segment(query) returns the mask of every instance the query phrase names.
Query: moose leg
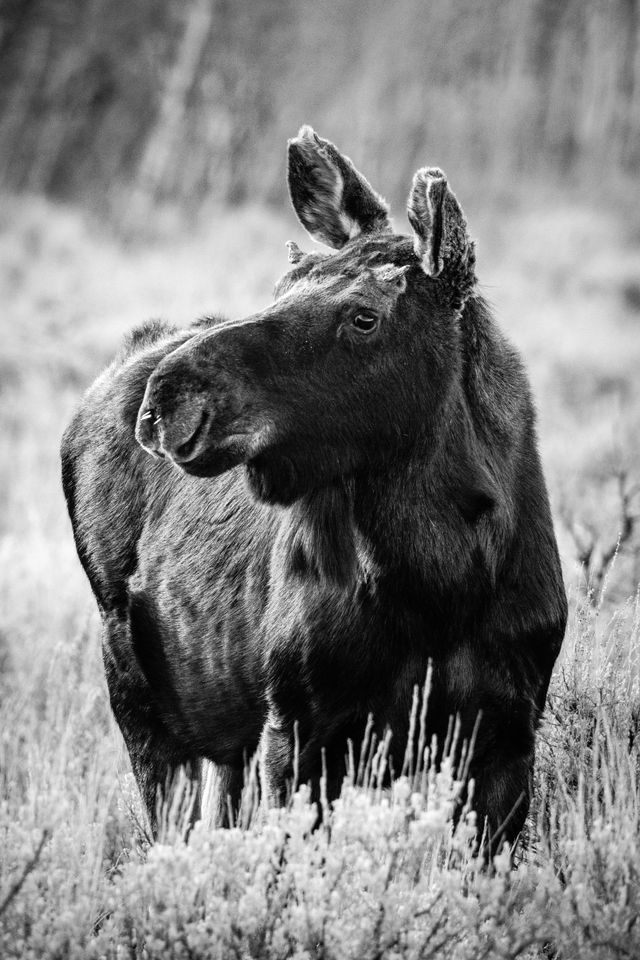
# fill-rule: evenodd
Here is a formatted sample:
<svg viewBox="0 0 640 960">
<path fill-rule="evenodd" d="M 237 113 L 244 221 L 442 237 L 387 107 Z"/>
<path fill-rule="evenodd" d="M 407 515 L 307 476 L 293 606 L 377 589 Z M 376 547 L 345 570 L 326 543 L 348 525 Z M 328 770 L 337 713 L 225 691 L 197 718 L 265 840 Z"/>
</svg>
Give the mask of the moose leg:
<svg viewBox="0 0 640 960">
<path fill-rule="evenodd" d="M 259 748 L 259 753 L 262 770 L 263 789 L 268 806 L 283 806 L 286 802 L 288 789 L 294 780 L 295 732 L 291 725 L 281 721 L 274 710 L 270 710 L 262 732 Z"/>
<path fill-rule="evenodd" d="M 499 851 L 506 841 L 511 846 L 518 840 L 527 818 L 530 802 L 534 747 L 535 720 L 528 710 L 519 711 L 515 708 L 509 716 L 489 713 L 481 719 L 470 767 L 470 776 L 474 779 L 473 807 L 476 811 L 479 838 L 484 831 L 484 852 L 489 858 Z"/>
<path fill-rule="evenodd" d="M 484 842 L 487 855 L 492 856 L 499 851 L 506 841 L 510 846 L 516 842 L 525 824 L 529 808 L 531 792 L 530 784 L 531 776 L 532 758 L 528 756 L 508 760 L 496 758 L 476 770 L 473 800 L 473 806 L 477 813 L 478 834 L 485 832 Z"/>
<path fill-rule="evenodd" d="M 133 772 L 148 816 L 152 837 L 157 838 L 159 827 L 159 811 L 173 800 L 176 790 L 192 789 L 189 822 L 194 823 L 200 816 L 200 759 L 188 755 L 175 737 L 170 734 L 158 713 L 149 684 L 142 673 L 131 648 L 128 619 L 114 616 L 106 622 L 103 646 L 103 659 L 112 710 L 122 734 L 130 757 Z"/>
<path fill-rule="evenodd" d="M 180 824 L 190 829 L 201 817 L 200 761 L 185 761 L 179 753 L 171 752 L 172 746 L 171 741 L 152 736 L 142 741 L 138 738 L 127 737 L 124 728 L 120 725 L 126 742 L 137 784 L 145 806 L 153 838 L 158 839 L 165 817 L 177 817 Z"/>
<path fill-rule="evenodd" d="M 226 827 L 234 826 L 240 809 L 244 784 L 244 770 L 227 765 L 214 763 L 210 761 L 203 761 L 202 778 L 202 792 L 201 811 L 202 817 L 210 827 Z"/>
<path fill-rule="evenodd" d="M 447 665 L 446 684 L 434 686 L 429 701 L 429 710 L 435 709 L 436 720 L 446 715 L 448 705 L 454 703 L 459 724 L 458 750 L 464 742 L 470 747 L 469 778 L 474 780 L 472 806 L 476 813 L 478 845 L 487 861 L 507 843 L 513 846 L 518 839 L 526 821 L 531 797 L 531 777 L 534 757 L 535 735 L 539 717 L 535 694 L 516 665 L 505 662 L 481 661 L 468 651 L 458 652 Z M 482 685 L 478 686 L 477 677 L 482 677 Z M 437 731 L 440 744 L 441 731 Z"/>
<path fill-rule="evenodd" d="M 293 787 L 300 783 L 310 783 L 311 791 L 310 801 L 317 804 L 319 820 L 323 817 L 323 800 L 332 801 L 340 795 L 347 769 L 348 739 L 354 740 L 354 731 L 344 723 L 335 723 L 335 731 L 330 731 L 327 725 L 323 726 L 322 735 L 307 732 L 301 725 L 297 746 L 295 725 L 281 721 L 272 709 L 263 729 L 260 745 L 260 752 L 263 774 L 263 785 L 269 806 L 283 806 L 287 801 Z"/>
</svg>

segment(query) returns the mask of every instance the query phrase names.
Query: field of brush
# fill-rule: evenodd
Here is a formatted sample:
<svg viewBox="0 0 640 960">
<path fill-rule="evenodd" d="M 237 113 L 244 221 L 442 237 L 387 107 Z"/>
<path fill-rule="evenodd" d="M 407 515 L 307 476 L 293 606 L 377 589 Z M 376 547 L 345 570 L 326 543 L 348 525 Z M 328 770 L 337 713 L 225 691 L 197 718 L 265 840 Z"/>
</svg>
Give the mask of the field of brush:
<svg viewBox="0 0 640 960">
<path fill-rule="evenodd" d="M 100 657 L 98 616 L 74 548 L 60 488 L 58 454 L 60 435 L 83 390 L 112 354 L 122 334 L 147 317 L 162 316 L 180 323 L 211 311 L 239 317 L 268 303 L 274 280 L 286 269 L 286 239 L 308 246 L 286 212 L 210 210 L 210 228 L 190 232 L 168 220 L 160 239 L 124 246 L 73 210 L 39 200 L 4 197 L 0 211 L 0 934 L 2 958 L 322 958 L 326 960 L 554 957 L 579 960 L 640 957 L 640 607 L 636 596 L 640 564 L 640 232 L 630 213 L 529 191 L 525 199 L 466 209 L 478 244 L 479 277 L 502 327 L 525 354 L 538 402 L 540 437 L 570 598 L 571 620 L 539 741 L 535 799 L 526 848 L 515 872 L 501 854 L 491 875 L 478 870 L 467 849 L 470 830 L 463 826 L 452 839 L 448 819 L 457 786 L 453 768 L 399 780 L 391 792 L 377 789 L 374 762 L 358 787 L 349 781 L 322 829 L 310 833 L 314 815 L 302 788 L 288 810 L 263 814 L 249 830 L 212 831 L 199 826 L 185 843 L 178 812 L 168 812 L 162 842 L 150 847 L 125 751 L 109 710 Z"/>
</svg>

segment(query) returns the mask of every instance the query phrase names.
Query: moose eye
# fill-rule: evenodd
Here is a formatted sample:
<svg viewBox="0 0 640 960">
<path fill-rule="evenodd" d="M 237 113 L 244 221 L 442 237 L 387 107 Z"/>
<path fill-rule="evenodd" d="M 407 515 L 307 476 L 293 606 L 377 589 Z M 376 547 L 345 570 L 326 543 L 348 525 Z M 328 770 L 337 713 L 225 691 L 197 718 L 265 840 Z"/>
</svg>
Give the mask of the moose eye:
<svg viewBox="0 0 640 960">
<path fill-rule="evenodd" d="M 379 318 L 363 314 L 357 314 L 352 321 L 353 325 L 362 333 L 371 333 L 378 327 L 378 319 Z"/>
</svg>

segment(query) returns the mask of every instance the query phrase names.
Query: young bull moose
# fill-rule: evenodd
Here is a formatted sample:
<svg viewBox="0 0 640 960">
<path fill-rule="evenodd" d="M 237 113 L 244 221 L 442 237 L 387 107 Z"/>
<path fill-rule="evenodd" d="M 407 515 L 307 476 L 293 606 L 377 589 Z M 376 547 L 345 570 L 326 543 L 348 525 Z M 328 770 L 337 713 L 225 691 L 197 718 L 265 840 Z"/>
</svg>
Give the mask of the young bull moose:
<svg viewBox="0 0 640 960">
<path fill-rule="evenodd" d="M 281 802 L 292 773 L 296 724 L 299 737 L 299 780 L 317 783 L 325 751 L 330 799 L 340 790 L 347 739 L 359 742 L 370 712 L 380 730 L 391 727 L 394 769 L 401 768 L 414 685 L 423 683 L 429 659 L 434 664 L 427 730 L 443 739 L 451 715 L 458 715 L 466 738 L 482 712 L 471 766 L 478 814 L 496 841 L 516 838 L 527 814 L 535 734 L 566 623 L 566 600 L 536 439 L 529 385 L 518 356 L 497 330 L 475 286 L 475 253 L 461 209 L 439 168 L 418 170 L 407 202 L 412 237 L 393 234 L 386 205 L 346 157 L 306 126 L 289 145 L 289 187 L 295 212 L 310 235 L 332 249 L 305 255 L 290 243 L 291 268 L 277 284 L 273 305 L 241 322 L 200 321 L 184 332 L 153 322 L 132 335 L 119 357 L 90 389 L 62 442 L 63 480 L 78 551 L 104 619 L 104 658 L 111 702 L 153 823 L 157 796 L 181 766 L 197 779 L 202 757 L 216 766 L 218 823 L 240 795 L 245 758 L 260 747 L 271 798 Z"/>
</svg>

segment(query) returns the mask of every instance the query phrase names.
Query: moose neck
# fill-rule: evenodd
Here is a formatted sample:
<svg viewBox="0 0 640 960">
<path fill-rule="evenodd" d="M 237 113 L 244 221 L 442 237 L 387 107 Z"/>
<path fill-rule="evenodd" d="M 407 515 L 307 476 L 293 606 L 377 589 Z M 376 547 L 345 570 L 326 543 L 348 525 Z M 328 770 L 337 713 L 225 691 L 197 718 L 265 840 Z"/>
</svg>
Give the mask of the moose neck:
<svg viewBox="0 0 640 960">
<path fill-rule="evenodd" d="M 356 533 L 353 510 L 353 484 L 340 481 L 334 484 L 316 489 L 295 502 L 287 511 L 283 527 L 286 564 L 290 574 L 302 577 L 311 577 L 340 589 L 348 589 L 358 577 L 358 561 L 356 545 Z"/>
<path fill-rule="evenodd" d="M 354 501 L 355 524 L 369 548 L 379 571 L 411 585 L 420 593 L 443 596 L 458 596 L 462 586 L 491 573 L 484 537 L 487 516 L 498 509 L 499 492 L 483 461 L 471 416 L 462 391 L 456 388 L 444 410 L 437 441 L 432 438 L 418 438 L 411 452 L 390 462 L 384 470 L 372 476 L 361 476 L 356 486 Z M 472 564 L 476 577 L 469 577 Z"/>
<path fill-rule="evenodd" d="M 443 412 L 437 443 L 432 438 L 418 437 L 412 449 L 390 459 L 376 471 L 363 471 L 355 477 L 314 490 L 289 508 L 286 521 L 287 565 L 291 574 L 313 578 L 339 589 L 350 589 L 364 577 L 403 583 L 413 594 L 433 597 L 455 596 L 463 583 L 470 583 L 470 563 L 481 565 L 475 572 L 483 579 L 490 565 L 481 529 L 483 517 L 496 508 L 499 493 L 480 456 L 469 409 L 461 392 L 455 392 Z"/>
</svg>

